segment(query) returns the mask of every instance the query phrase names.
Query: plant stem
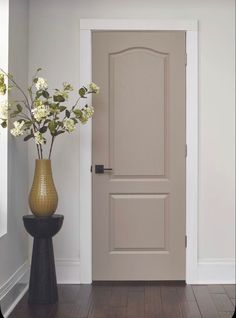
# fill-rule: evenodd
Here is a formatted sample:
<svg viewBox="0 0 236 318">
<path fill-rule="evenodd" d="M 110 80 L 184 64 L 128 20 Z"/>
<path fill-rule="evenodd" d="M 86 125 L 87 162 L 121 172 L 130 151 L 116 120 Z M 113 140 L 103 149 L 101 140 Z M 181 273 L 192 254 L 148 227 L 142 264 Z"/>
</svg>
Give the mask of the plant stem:
<svg viewBox="0 0 236 318">
<path fill-rule="evenodd" d="M 42 145 L 39 145 L 40 149 L 41 157 L 42 160 L 43 158 L 43 152 Z"/>
<path fill-rule="evenodd" d="M 36 144 L 38 156 L 39 160 L 40 159 L 40 155 L 39 148 L 38 144 Z"/>
<path fill-rule="evenodd" d="M 4 70 L 0 68 L 0 71 L 4 73 L 7 77 L 20 91 L 23 95 L 25 97 L 26 101 L 28 107 L 26 108 L 30 109 L 30 107 L 28 99 L 26 95 L 19 85 L 17 84 L 13 78 L 9 77 L 9 76 Z"/>
<path fill-rule="evenodd" d="M 52 136 L 52 138 L 50 148 L 49 155 L 48 159 L 51 159 L 51 155 L 54 142 L 55 138 L 55 136 Z"/>
</svg>

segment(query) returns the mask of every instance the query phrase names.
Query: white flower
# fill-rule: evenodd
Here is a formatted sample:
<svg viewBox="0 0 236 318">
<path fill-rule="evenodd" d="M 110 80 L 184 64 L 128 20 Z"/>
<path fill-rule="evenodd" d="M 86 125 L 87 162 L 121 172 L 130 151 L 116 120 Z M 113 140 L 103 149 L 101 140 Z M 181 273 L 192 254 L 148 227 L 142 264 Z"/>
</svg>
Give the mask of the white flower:
<svg viewBox="0 0 236 318">
<path fill-rule="evenodd" d="M 10 104 L 5 100 L 5 101 L 0 102 L 0 119 L 4 120 L 4 121 L 8 119 L 8 112 L 10 108 Z"/>
<path fill-rule="evenodd" d="M 75 129 L 75 124 L 73 120 L 69 118 L 67 118 L 63 120 L 63 126 L 66 131 L 70 133 L 72 133 Z"/>
<path fill-rule="evenodd" d="M 35 85 L 37 90 L 44 90 L 48 88 L 48 86 L 47 82 L 44 78 L 40 77 L 37 79 L 37 81 Z"/>
<path fill-rule="evenodd" d="M 100 87 L 95 84 L 96 83 L 91 82 L 88 87 L 88 89 L 94 93 L 98 94 L 100 89 Z"/>
<path fill-rule="evenodd" d="M 44 105 L 40 105 L 38 106 L 33 109 L 32 110 L 33 115 L 37 122 L 39 122 L 43 119 L 47 117 L 50 113 L 50 112 L 46 106 Z"/>
<path fill-rule="evenodd" d="M 25 122 L 26 121 L 20 121 L 22 122 L 16 121 L 13 123 L 14 127 L 14 128 L 10 130 L 11 134 L 16 137 L 19 136 L 23 135 L 24 133 L 24 127 L 23 129 Z"/>
<path fill-rule="evenodd" d="M 39 132 L 35 132 L 34 135 L 35 140 L 36 144 L 41 145 L 39 144 L 43 144 L 47 141 L 46 140 L 40 132 L 38 131 Z"/>
<path fill-rule="evenodd" d="M 83 110 L 84 114 L 87 119 L 91 118 L 94 113 L 94 109 L 93 106 L 88 106 L 89 107 L 85 107 Z"/>
<path fill-rule="evenodd" d="M 92 116 L 94 112 L 94 108 L 91 106 L 87 106 L 82 109 L 82 114 L 79 118 L 79 119 L 82 124 L 86 124 L 87 122 Z"/>
<path fill-rule="evenodd" d="M 6 87 L 4 74 L 1 72 L 0 73 L 0 95 L 5 95 L 6 91 L 7 91 L 7 87 Z"/>
<path fill-rule="evenodd" d="M 55 96 L 60 96 L 64 98 L 66 101 L 68 99 L 68 95 L 67 91 L 63 91 L 57 90 L 54 95 Z"/>
<path fill-rule="evenodd" d="M 63 85 L 63 89 L 67 91 L 73 91 L 74 90 L 73 86 L 69 83 L 68 82 L 64 82 Z"/>
</svg>

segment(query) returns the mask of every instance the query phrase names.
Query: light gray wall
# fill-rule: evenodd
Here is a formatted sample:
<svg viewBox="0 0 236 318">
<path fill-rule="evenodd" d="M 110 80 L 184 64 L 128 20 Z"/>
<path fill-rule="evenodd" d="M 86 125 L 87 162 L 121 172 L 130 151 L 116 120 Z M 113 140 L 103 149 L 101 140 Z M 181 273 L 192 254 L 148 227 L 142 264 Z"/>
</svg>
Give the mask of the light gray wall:
<svg viewBox="0 0 236 318">
<path fill-rule="evenodd" d="M 8 164 L 9 169 L 8 174 L 8 229 L 7 234 L 0 239 L 0 286 L 7 282 L 10 278 L 28 259 L 28 238 L 24 230 L 22 220 L 22 216 L 27 213 L 28 209 L 27 204 L 28 178 L 28 167 L 27 146 L 18 141 L 10 136 L 8 152 L 9 157 Z M 28 81 L 28 0 L 10 0 L 9 13 L 9 72 L 13 74 L 16 80 L 25 88 Z M 11 98 L 19 97 L 19 95 L 13 93 Z"/>
<path fill-rule="evenodd" d="M 29 69 L 29 75 L 39 66 L 45 69 L 45 75 L 52 87 L 56 87 L 63 81 L 67 80 L 76 85 L 79 81 L 79 18 L 146 18 L 169 19 L 199 19 L 199 129 L 199 182 L 199 260 L 232 260 L 234 256 L 234 227 L 235 223 L 234 208 L 234 84 L 234 47 L 235 43 L 234 22 L 234 0 L 131 0 L 127 1 L 123 0 L 66 0 L 30 0 Z M 68 138 L 60 137 L 56 143 L 53 158 L 53 165 L 56 184 L 59 191 L 60 202 L 58 212 L 65 214 L 65 225 L 55 240 L 56 258 L 73 259 L 79 257 L 79 235 L 78 231 L 79 213 L 79 204 L 78 200 L 79 188 L 79 135 L 75 134 Z M 30 171 L 33 171 L 33 159 L 36 155 L 30 150 Z"/>
</svg>

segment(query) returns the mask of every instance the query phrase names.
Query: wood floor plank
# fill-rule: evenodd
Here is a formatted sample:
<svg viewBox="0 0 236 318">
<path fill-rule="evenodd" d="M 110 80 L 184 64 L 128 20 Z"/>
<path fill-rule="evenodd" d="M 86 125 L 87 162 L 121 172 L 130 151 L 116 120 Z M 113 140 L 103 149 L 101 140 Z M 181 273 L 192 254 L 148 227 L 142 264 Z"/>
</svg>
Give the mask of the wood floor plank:
<svg viewBox="0 0 236 318">
<path fill-rule="evenodd" d="M 223 294 L 212 294 L 211 296 L 215 304 L 218 311 L 221 312 L 233 311 L 234 309 L 234 307 L 228 296 L 229 295 Z"/>
<path fill-rule="evenodd" d="M 235 285 L 227 285 L 195 286 L 175 284 L 166 284 L 145 282 L 127 282 L 125 283 L 102 283 L 94 285 L 58 285 L 59 299 L 58 304 L 52 305 L 28 305 L 28 295 L 26 294 L 8 318 L 231 318 L 234 310 L 235 292 Z"/>
<path fill-rule="evenodd" d="M 61 303 L 57 305 L 56 305 L 53 311 L 50 316 L 50 318 L 78 318 L 79 316 L 79 310 L 77 306 L 75 304 L 71 303 Z"/>
<path fill-rule="evenodd" d="M 61 297 L 59 299 L 59 303 L 56 305 L 51 313 L 49 318 L 87 318 L 89 313 L 90 305 L 90 301 L 92 289 L 91 285 L 59 285 L 59 289 Z M 62 298 L 66 293 L 67 295 L 63 300 Z"/>
<path fill-rule="evenodd" d="M 208 289 L 210 293 L 219 294 L 225 294 L 226 292 L 223 286 L 222 285 L 214 284 L 212 285 L 208 285 Z"/>
<path fill-rule="evenodd" d="M 145 316 L 144 296 L 144 292 L 142 289 L 141 292 L 138 286 L 136 290 L 135 291 L 135 287 L 132 287 L 130 291 L 129 289 L 128 295 L 128 299 L 126 311 L 126 318 L 144 318 Z"/>
<path fill-rule="evenodd" d="M 91 306 L 92 290 L 92 285 L 88 285 L 82 284 L 80 287 L 77 300 L 76 301 L 76 305 L 78 308 L 79 309 L 78 318 L 87 318 L 88 316 L 89 310 Z"/>
<path fill-rule="evenodd" d="M 177 293 L 180 299 L 180 301 L 195 301 L 195 298 L 191 285 L 187 285 L 185 286 L 180 286 L 176 287 Z"/>
<path fill-rule="evenodd" d="M 182 313 L 181 306 L 179 299 L 179 295 L 178 295 L 176 287 L 162 286 L 161 289 L 161 297 L 164 315 L 165 317 L 170 318 L 181 318 L 183 317 Z"/>
<path fill-rule="evenodd" d="M 80 285 L 76 284 L 78 285 L 69 284 L 71 285 L 65 285 L 61 284 L 63 285 L 58 285 L 58 294 L 59 302 L 62 303 L 75 303 L 78 298 L 79 291 L 80 287 Z"/>
<path fill-rule="evenodd" d="M 181 303 L 181 309 L 183 318 L 201 318 L 201 315 L 197 304 L 196 301 L 183 301 L 185 302 Z"/>
<path fill-rule="evenodd" d="M 236 285 L 223 285 L 224 288 L 227 294 L 230 298 L 234 299 L 236 298 L 235 294 L 236 296 Z"/>
<path fill-rule="evenodd" d="M 30 305 L 30 307 L 27 303 L 23 305 L 18 305 L 10 315 L 9 318 L 22 318 L 20 317 L 29 318 L 49 318 L 51 313 L 52 312 L 54 307 L 50 305 L 42 305 L 44 306 L 38 305 Z"/>
<path fill-rule="evenodd" d="M 199 309 L 203 318 L 218 318 L 220 317 L 212 298 L 211 299 L 211 294 L 210 294 L 208 289 L 207 286 L 206 286 L 194 285 L 196 286 L 192 286 L 196 298 L 197 304 L 198 302 Z"/>
<path fill-rule="evenodd" d="M 164 314 L 162 306 L 161 297 L 161 290 L 160 286 L 146 285 L 148 286 L 145 286 L 144 296 L 145 300 L 145 317 L 148 318 L 160 318 L 164 317 Z"/>
<path fill-rule="evenodd" d="M 127 306 L 128 298 L 128 287 L 126 286 L 113 286 L 112 288 L 111 295 L 110 306 L 113 307 L 125 307 Z"/>
<path fill-rule="evenodd" d="M 92 289 L 91 298 L 91 304 L 88 316 L 90 318 L 103 318 L 108 316 L 109 304 L 111 299 L 111 295 L 112 285 L 106 286 L 99 285 L 95 285 Z"/>
</svg>

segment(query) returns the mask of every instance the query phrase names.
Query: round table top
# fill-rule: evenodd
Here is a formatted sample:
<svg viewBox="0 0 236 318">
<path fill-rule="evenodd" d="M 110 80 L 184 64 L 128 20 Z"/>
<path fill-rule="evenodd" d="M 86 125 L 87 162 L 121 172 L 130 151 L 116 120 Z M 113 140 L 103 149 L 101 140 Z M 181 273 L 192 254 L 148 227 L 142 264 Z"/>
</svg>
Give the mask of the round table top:
<svg viewBox="0 0 236 318">
<path fill-rule="evenodd" d="M 33 215 L 27 215 L 23 216 L 23 220 L 25 228 L 28 233 L 35 238 L 48 238 L 52 237 L 58 233 L 61 228 L 63 223 L 64 217 L 63 215 L 55 214 L 51 215 L 53 216 L 45 217 L 37 217 Z"/>
</svg>

